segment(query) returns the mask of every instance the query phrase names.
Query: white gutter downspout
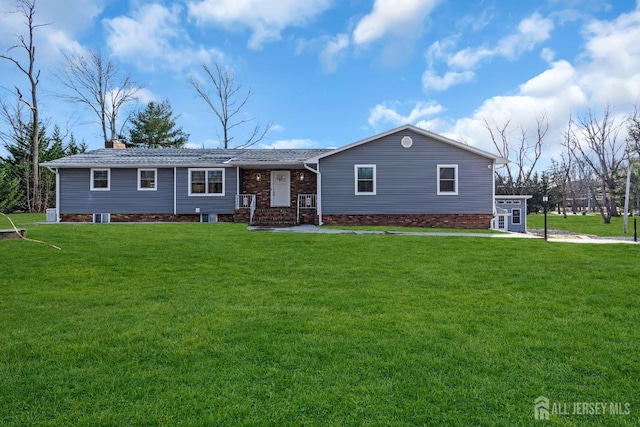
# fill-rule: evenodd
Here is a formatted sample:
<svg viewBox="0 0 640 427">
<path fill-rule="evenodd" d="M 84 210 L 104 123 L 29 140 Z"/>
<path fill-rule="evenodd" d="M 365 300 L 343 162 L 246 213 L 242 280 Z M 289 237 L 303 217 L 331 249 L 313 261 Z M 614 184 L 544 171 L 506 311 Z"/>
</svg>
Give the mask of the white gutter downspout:
<svg viewBox="0 0 640 427">
<path fill-rule="evenodd" d="M 48 169 L 55 174 L 56 180 L 56 223 L 60 222 L 60 177 L 59 173 L 58 168 L 54 168 L 50 167 L 47 166 L 47 170 Z"/>
<path fill-rule="evenodd" d="M 318 169 L 316 170 L 312 168 L 305 162 L 303 164 L 306 169 L 312 172 L 317 175 L 317 189 L 316 208 L 318 217 L 319 225 L 323 225 L 322 216 L 322 207 L 321 178 L 321 174 L 319 168 L 320 168 L 319 161 L 317 164 Z"/>
<path fill-rule="evenodd" d="M 54 169 L 50 169 L 55 173 L 56 179 L 56 222 L 60 222 L 60 177 L 58 168 L 52 168 Z"/>
<path fill-rule="evenodd" d="M 492 196 L 493 202 L 493 212 L 494 218 L 497 214 L 496 203 L 496 187 L 495 189 L 496 183 L 495 177 L 496 175 L 496 166 L 495 161 L 493 161 L 491 166 L 492 172 L 492 188 L 493 198 Z"/>
<path fill-rule="evenodd" d="M 177 216 L 177 169 L 178 168 L 174 167 L 174 181 L 173 186 L 174 184 L 173 210 L 173 214 Z"/>
<path fill-rule="evenodd" d="M 236 200 L 239 200 L 238 197 L 240 193 L 240 169 L 237 165 L 236 168 L 237 175 L 236 190 Z"/>
</svg>

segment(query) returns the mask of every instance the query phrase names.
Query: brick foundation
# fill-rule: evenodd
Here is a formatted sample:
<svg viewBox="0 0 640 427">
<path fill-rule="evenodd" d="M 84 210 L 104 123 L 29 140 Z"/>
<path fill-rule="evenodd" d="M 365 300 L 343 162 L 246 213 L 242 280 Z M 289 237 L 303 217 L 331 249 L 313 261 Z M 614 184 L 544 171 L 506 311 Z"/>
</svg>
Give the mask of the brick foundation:
<svg viewBox="0 0 640 427">
<path fill-rule="evenodd" d="M 489 229 L 493 215 L 489 214 L 380 214 L 376 215 L 322 215 L 323 225 L 365 225 L 398 226 L 436 228 L 482 229 Z"/>
<path fill-rule="evenodd" d="M 116 223 L 117 222 L 200 222 L 200 214 L 181 214 L 177 215 L 169 214 L 118 214 L 110 213 L 110 222 Z M 93 222 L 93 214 L 60 214 L 61 222 Z M 234 222 L 234 214 L 218 214 L 218 222 Z"/>
</svg>

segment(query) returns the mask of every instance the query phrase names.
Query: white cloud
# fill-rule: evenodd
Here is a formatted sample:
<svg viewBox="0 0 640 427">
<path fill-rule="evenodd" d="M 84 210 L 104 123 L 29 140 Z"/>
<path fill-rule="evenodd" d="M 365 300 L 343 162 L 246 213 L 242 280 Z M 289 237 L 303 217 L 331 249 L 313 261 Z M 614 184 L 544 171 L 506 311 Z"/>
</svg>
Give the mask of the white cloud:
<svg viewBox="0 0 640 427">
<path fill-rule="evenodd" d="M 634 104 L 640 99 L 640 4 L 635 11 L 624 14 L 611 21 L 593 21 L 588 24 L 584 33 L 586 40 L 584 51 L 575 66 L 563 59 L 553 62 L 554 52 L 543 50 L 542 56 L 550 62 L 549 68 L 519 86 L 517 94 L 510 96 L 496 96 L 486 100 L 476 109 L 471 117 L 462 118 L 442 128 L 442 133 L 453 138 L 462 138 L 479 147 L 495 152 L 484 124 L 485 119 L 490 123 L 502 124 L 506 119 L 510 119 L 512 128 L 521 127 L 535 131 L 537 117 L 545 113 L 549 119 L 548 145 L 544 153 L 543 162 L 554 156 L 558 151 L 563 132 L 571 115 L 578 116 L 588 108 L 598 113 L 608 105 L 615 106 L 617 115 L 622 116 L 631 112 Z M 543 36 L 536 36 L 529 40 L 541 40 Z"/>
<path fill-rule="evenodd" d="M 360 20 L 353 33 L 353 41 L 358 45 L 369 43 L 391 34 L 397 36 L 405 37 L 410 36 L 416 37 L 420 33 L 419 29 L 423 21 L 440 0 L 375 0 L 373 11 Z"/>
<path fill-rule="evenodd" d="M 562 60 L 552 64 L 552 68 L 545 71 L 526 82 L 520 86 L 520 93 L 527 96 L 544 97 L 551 97 L 555 96 L 566 88 L 576 84 L 575 80 L 576 76 L 575 69 L 566 61 Z"/>
<path fill-rule="evenodd" d="M 121 16 L 110 19 L 104 21 L 108 33 L 107 44 L 115 56 L 134 62 L 140 67 L 146 69 L 153 69 L 158 66 L 179 69 L 195 64 L 208 61 L 213 58 L 223 56 L 220 52 L 214 49 L 194 48 L 180 21 L 181 8 L 175 4 L 170 9 L 158 4 L 149 4 L 133 12 L 132 16 Z"/>
<path fill-rule="evenodd" d="M 416 124 L 425 120 L 429 117 L 439 113 L 444 110 L 442 106 L 434 102 L 417 102 L 411 111 L 408 115 L 403 115 L 399 113 L 393 108 L 389 106 L 385 103 L 379 104 L 370 110 L 368 122 L 376 131 L 385 127 L 394 127 L 406 124 Z M 399 107 L 398 103 L 394 103 Z"/>
<path fill-rule="evenodd" d="M 580 68 L 581 75 L 580 82 L 592 95 L 592 99 L 601 105 L 608 103 L 612 104 L 633 103 L 640 99 L 640 3 L 632 13 L 623 14 L 613 21 L 593 21 L 586 27 L 586 34 L 589 38 L 583 58 L 586 62 Z"/>
<path fill-rule="evenodd" d="M 338 34 L 326 42 L 319 56 L 324 72 L 331 73 L 335 72 L 340 61 L 344 58 L 347 49 L 351 46 L 363 46 L 381 39 L 385 39 L 385 45 L 380 54 L 383 63 L 396 65 L 406 61 L 409 57 L 413 49 L 413 41 L 417 40 L 422 34 L 423 22 L 432 10 L 441 0 L 375 0 L 372 11 L 358 21 L 353 31 L 349 34 Z M 299 44 L 297 51 L 300 51 L 310 43 Z"/>
<path fill-rule="evenodd" d="M 477 47 L 468 47 L 453 53 L 454 48 L 460 36 L 452 36 L 435 42 L 430 45 L 425 54 L 427 60 L 428 68 L 423 74 L 422 83 L 424 91 L 439 90 L 445 90 L 453 86 L 474 80 L 475 74 L 472 70 L 478 66 L 483 60 L 490 59 L 496 56 L 501 56 L 513 60 L 548 39 L 554 27 L 551 20 L 535 13 L 520 22 L 515 32 L 504 37 L 498 41 L 494 47 L 484 45 Z M 446 62 L 450 69 L 441 74 L 436 73 L 437 63 L 442 61 Z M 547 49 L 541 54 L 550 62 L 553 58 L 553 52 Z"/>
<path fill-rule="evenodd" d="M 556 54 L 552 49 L 546 47 L 541 50 L 541 51 L 540 55 L 542 59 L 548 62 L 552 62 L 555 58 Z"/>
<path fill-rule="evenodd" d="M 542 42 L 546 41 L 550 37 L 551 31 L 555 28 L 551 19 L 544 18 L 537 13 L 533 13 L 530 17 L 526 18 L 519 23 L 517 32 L 500 40 L 494 51 L 496 55 L 504 56 L 509 59 L 515 59 L 520 56 L 523 52 L 530 50 Z"/>
<path fill-rule="evenodd" d="M 349 45 L 349 36 L 346 34 L 338 34 L 336 37 L 330 40 L 320 54 L 320 60 L 325 72 L 332 73 L 336 71 L 339 61 L 344 55 L 344 51 Z"/>
<path fill-rule="evenodd" d="M 436 62 L 441 60 L 446 59 L 449 54 L 453 49 L 457 42 L 457 37 L 453 36 L 440 40 L 436 41 L 431 44 L 427 50 L 425 54 L 429 67 L 433 67 Z"/>
<path fill-rule="evenodd" d="M 515 129 L 520 126 L 533 132 L 537 128 L 536 119 L 546 115 L 549 121 L 549 130 L 547 134 L 548 149 L 545 153 L 546 160 L 554 154 L 554 149 L 561 139 L 561 135 L 572 112 L 581 110 L 588 105 L 588 96 L 579 85 L 578 78 L 578 72 L 567 61 L 557 61 L 548 69 L 521 85 L 517 94 L 510 96 L 497 96 L 487 99 L 480 107 L 476 109 L 471 117 L 460 119 L 443 130 L 443 134 L 453 138 L 462 139 L 475 146 L 490 151 L 495 151 L 488 132 L 485 126 L 485 120 L 491 124 L 495 123 L 501 125 L 507 120 L 511 120 L 511 128 Z"/>
<path fill-rule="evenodd" d="M 457 52 L 448 58 L 448 65 L 456 69 L 468 70 L 473 68 L 485 58 L 489 58 L 495 55 L 495 50 L 484 47 L 472 48 L 469 47 Z"/>
<path fill-rule="evenodd" d="M 474 72 L 470 71 L 457 72 L 449 71 L 443 76 L 438 76 L 431 70 L 426 70 L 422 77 L 422 81 L 423 89 L 426 91 L 434 90 L 439 91 L 445 90 L 452 86 L 471 81 L 475 76 Z"/>
<path fill-rule="evenodd" d="M 159 101 L 158 97 L 152 92 L 146 88 L 142 88 L 137 91 L 136 96 L 137 99 L 139 104 L 145 105 L 152 101 L 156 102 Z"/>
<path fill-rule="evenodd" d="M 290 139 L 288 140 L 278 140 L 270 144 L 261 143 L 259 148 L 268 149 L 274 148 L 275 149 L 296 149 L 315 148 L 319 146 L 317 142 L 310 139 Z"/>
<path fill-rule="evenodd" d="M 253 0 L 204 0 L 200 1 L 192 1 L 188 3 L 189 15 L 200 24 L 210 23 L 228 28 L 240 26 L 250 28 L 253 32 L 247 46 L 252 49 L 260 49 L 266 43 L 279 40 L 281 37 L 280 33 L 288 26 L 302 26 L 329 8 L 332 0 L 281 0 L 275 1 Z"/>
<path fill-rule="evenodd" d="M 523 53 L 532 49 L 549 38 L 554 26 L 552 21 L 548 18 L 544 18 L 537 13 L 536 13 L 524 19 L 519 23 L 517 31 L 499 40 L 495 47 L 491 48 L 484 46 L 473 48 L 469 47 L 459 51 L 448 58 L 448 65 L 459 70 L 468 70 L 473 68 L 484 59 L 491 58 L 495 56 L 501 56 L 512 60 L 517 58 Z"/>
<path fill-rule="evenodd" d="M 62 53 L 84 53 L 84 48 L 74 39 L 77 33 L 93 25 L 93 19 L 102 11 L 104 0 L 78 0 L 74 14 L 69 14 L 68 10 L 53 2 L 39 2 L 36 6 L 36 14 L 34 18 L 34 24 L 38 26 L 34 31 L 35 43 L 37 47 L 37 61 L 41 64 L 52 65 L 62 58 Z M 0 6 L 0 34 L 4 36 L 11 35 L 2 42 L 0 47 L 4 48 L 15 40 L 11 38 L 15 34 L 26 34 L 25 20 L 21 11 L 15 7 L 15 2 L 4 2 L 8 4 Z"/>
</svg>

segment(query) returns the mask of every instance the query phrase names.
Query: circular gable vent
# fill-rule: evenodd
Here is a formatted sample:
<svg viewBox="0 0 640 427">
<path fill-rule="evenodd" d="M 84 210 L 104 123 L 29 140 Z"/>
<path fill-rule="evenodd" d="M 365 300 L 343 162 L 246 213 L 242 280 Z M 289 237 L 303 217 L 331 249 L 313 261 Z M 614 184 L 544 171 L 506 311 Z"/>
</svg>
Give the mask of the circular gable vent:
<svg viewBox="0 0 640 427">
<path fill-rule="evenodd" d="M 402 147 L 406 148 L 410 148 L 412 146 L 413 142 L 412 138 L 408 136 L 404 136 L 401 140 L 401 143 Z"/>
</svg>

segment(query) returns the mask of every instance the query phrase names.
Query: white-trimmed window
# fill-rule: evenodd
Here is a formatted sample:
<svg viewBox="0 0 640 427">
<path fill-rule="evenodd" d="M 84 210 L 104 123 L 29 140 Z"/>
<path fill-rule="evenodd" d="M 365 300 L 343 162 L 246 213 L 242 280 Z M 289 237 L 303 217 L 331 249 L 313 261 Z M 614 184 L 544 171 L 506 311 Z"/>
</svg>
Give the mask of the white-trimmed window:
<svg viewBox="0 0 640 427">
<path fill-rule="evenodd" d="M 138 191 L 155 191 L 157 188 L 157 169 L 138 169 Z"/>
<path fill-rule="evenodd" d="M 91 182 L 90 187 L 91 191 L 110 191 L 110 169 L 91 169 Z"/>
<path fill-rule="evenodd" d="M 458 165 L 437 165 L 437 178 L 438 182 L 437 195 L 458 195 Z"/>
<path fill-rule="evenodd" d="M 355 189 L 355 195 L 376 195 L 376 165 L 354 165 Z"/>
<path fill-rule="evenodd" d="M 511 218 L 512 224 L 517 225 L 521 224 L 521 209 L 517 208 L 519 209 L 513 209 L 512 212 L 512 216 Z"/>
<path fill-rule="evenodd" d="M 200 168 L 196 169 L 189 169 L 189 196 L 224 196 L 225 192 L 224 180 L 225 170 L 222 168 L 210 169 Z"/>
</svg>

